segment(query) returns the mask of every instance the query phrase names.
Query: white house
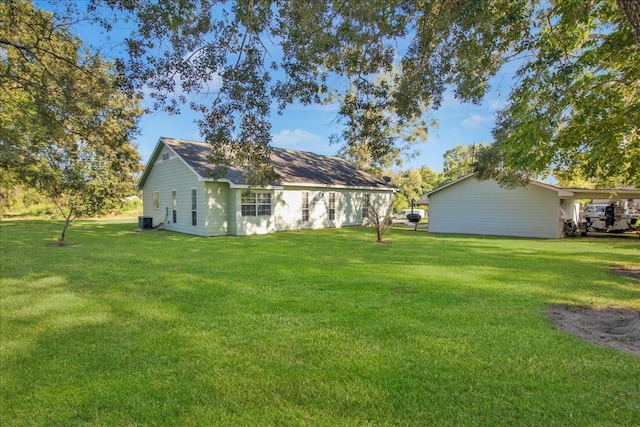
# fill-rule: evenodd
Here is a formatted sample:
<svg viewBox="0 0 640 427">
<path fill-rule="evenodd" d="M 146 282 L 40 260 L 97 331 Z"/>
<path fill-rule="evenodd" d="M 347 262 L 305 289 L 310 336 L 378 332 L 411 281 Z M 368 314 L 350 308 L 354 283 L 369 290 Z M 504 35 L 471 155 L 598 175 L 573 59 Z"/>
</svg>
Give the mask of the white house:
<svg viewBox="0 0 640 427">
<path fill-rule="evenodd" d="M 480 181 L 472 173 L 428 193 L 429 203 L 429 232 L 545 238 L 560 238 L 563 234 L 563 227 L 565 219 L 573 219 L 577 224 L 580 200 L 599 198 L 640 198 L 640 191 L 615 189 L 590 190 L 586 189 L 567 189 L 532 180 L 527 186 L 513 189 L 502 188 L 493 180 Z"/>
<path fill-rule="evenodd" d="M 202 236 L 265 234 L 278 231 L 350 226 L 367 224 L 368 205 L 390 206 L 395 188 L 383 179 L 362 171 L 340 158 L 300 151 L 277 148 L 272 149 L 271 162 L 281 179 L 279 183 L 259 188 L 249 188 L 239 168 L 230 168 L 222 179 L 210 179 L 214 166 L 209 160 L 211 149 L 207 143 L 162 137 L 158 141 L 137 187 L 143 191 L 143 219 L 151 221 L 154 227 L 162 224 L 163 229 Z"/>
</svg>

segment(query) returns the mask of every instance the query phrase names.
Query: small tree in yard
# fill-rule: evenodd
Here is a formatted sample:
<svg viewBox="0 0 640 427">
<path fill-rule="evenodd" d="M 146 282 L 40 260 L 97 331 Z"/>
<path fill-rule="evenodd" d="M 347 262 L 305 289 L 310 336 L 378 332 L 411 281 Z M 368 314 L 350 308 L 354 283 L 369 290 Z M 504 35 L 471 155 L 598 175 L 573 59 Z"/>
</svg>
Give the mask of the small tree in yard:
<svg viewBox="0 0 640 427">
<path fill-rule="evenodd" d="M 377 237 L 377 242 L 382 242 L 383 237 L 386 232 L 391 228 L 392 224 L 392 220 L 391 215 L 393 210 L 393 206 L 391 204 L 387 205 L 378 205 L 370 204 L 368 207 L 368 214 L 371 225 L 373 227 L 376 229 Z"/>
<path fill-rule="evenodd" d="M 75 144 L 56 145 L 52 144 L 43 149 L 41 161 L 27 176 L 27 180 L 40 192 L 52 201 L 65 222 L 58 241 L 60 245 L 64 244 L 65 234 L 70 223 L 75 219 L 109 213 L 121 204 L 123 196 L 133 194 L 135 187 L 134 172 L 139 171 L 137 150 L 127 144 L 129 153 L 124 146 L 114 150 L 79 139 Z"/>
</svg>

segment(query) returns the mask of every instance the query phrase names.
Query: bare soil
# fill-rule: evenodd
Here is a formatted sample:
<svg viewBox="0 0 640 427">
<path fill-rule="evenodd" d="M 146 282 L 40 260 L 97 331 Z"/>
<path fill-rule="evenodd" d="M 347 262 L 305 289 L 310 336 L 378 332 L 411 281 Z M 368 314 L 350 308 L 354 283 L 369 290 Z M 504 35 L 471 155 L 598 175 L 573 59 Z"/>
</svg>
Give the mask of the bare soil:
<svg viewBox="0 0 640 427">
<path fill-rule="evenodd" d="M 610 270 L 615 273 L 621 275 L 631 277 L 640 280 L 640 266 L 636 266 L 632 267 L 614 267 Z"/>
<path fill-rule="evenodd" d="M 568 306 L 553 306 L 548 309 L 548 315 L 553 324 L 559 329 L 568 333 L 572 334 L 592 343 L 605 346 L 636 355 L 640 357 L 640 311 L 627 308 L 615 307 L 590 307 Z M 640 281 L 640 266 L 638 267 L 612 268 L 614 273 L 634 278 Z"/>
</svg>

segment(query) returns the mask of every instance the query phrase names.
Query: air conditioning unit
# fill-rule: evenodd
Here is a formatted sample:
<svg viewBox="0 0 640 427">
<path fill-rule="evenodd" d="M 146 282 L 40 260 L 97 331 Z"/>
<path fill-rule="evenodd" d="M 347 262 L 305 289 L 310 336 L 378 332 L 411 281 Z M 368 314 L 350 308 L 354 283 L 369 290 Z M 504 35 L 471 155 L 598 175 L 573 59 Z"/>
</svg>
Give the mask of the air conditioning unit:
<svg viewBox="0 0 640 427">
<path fill-rule="evenodd" d="M 138 219 L 138 228 L 142 230 L 154 229 L 153 228 L 153 217 L 147 216 L 139 216 Z"/>
</svg>

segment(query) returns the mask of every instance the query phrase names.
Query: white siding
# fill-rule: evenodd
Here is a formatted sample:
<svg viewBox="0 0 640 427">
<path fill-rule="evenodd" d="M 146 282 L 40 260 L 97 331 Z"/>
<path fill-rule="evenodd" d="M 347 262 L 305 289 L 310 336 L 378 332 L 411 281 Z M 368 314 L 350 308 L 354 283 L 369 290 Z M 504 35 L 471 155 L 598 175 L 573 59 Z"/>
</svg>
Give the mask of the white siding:
<svg viewBox="0 0 640 427">
<path fill-rule="evenodd" d="M 371 203 L 391 203 L 392 192 L 377 192 L 362 190 L 353 190 L 318 188 L 296 187 L 289 187 L 284 189 L 268 190 L 255 190 L 259 192 L 272 192 L 272 216 L 241 216 L 241 189 L 233 190 L 235 197 L 229 197 L 235 205 L 235 218 L 229 221 L 235 223 L 235 227 L 230 227 L 230 234 L 244 235 L 255 234 L 264 234 L 278 231 L 308 229 L 336 228 L 363 224 L 362 211 L 362 193 L 371 193 Z M 309 193 L 309 221 L 302 221 L 302 195 L 305 191 Z M 329 220 L 329 196 L 331 192 L 335 193 L 335 220 Z"/>
<path fill-rule="evenodd" d="M 558 193 L 550 189 L 531 184 L 526 187 L 509 190 L 501 188 L 495 181 L 479 181 L 474 178 L 469 178 L 430 194 L 429 219 L 429 232 L 512 236 L 523 237 L 557 238 L 561 229 L 560 204 Z"/>
<path fill-rule="evenodd" d="M 198 180 L 196 175 L 184 165 L 180 159 L 174 156 L 166 158 L 172 154 L 167 148 L 163 147 L 145 181 L 143 192 L 143 215 L 153 217 L 153 225 L 156 226 L 164 221 L 163 229 L 204 236 L 205 234 L 205 217 L 206 211 L 204 187 L 204 183 Z M 191 189 L 196 189 L 198 200 L 198 216 L 197 226 L 192 226 L 192 204 Z M 177 222 L 173 224 L 172 205 L 172 191 L 176 191 L 177 213 Z M 159 192 L 159 210 L 153 210 L 153 192 Z"/>
<path fill-rule="evenodd" d="M 229 234 L 229 216 L 233 214 L 229 210 L 229 195 L 230 191 L 228 183 L 223 183 L 207 182 L 205 186 L 206 190 L 202 201 L 205 231 L 205 236 L 217 236 Z"/>
<path fill-rule="evenodd" d="M 387 205 L 392 202 L 392 190 L 381 191 L 346 189 L 334 189 L 315 187 L 289 187 L 265 190 L 255 189 L 256 192 L 270 192 L 272 196 L 272 213 L 268 216 L 254 216 L 242 217 L 241 212 L 241 199 L 242 189 L 230 187 L 228 183 L 210 182 L 200 178 L 178 157 L 169 149 L 163 145 L 155 158 L 154 164 L 148 169 L 143 188 L 143 215 L 152 217 L 154 227 L 163 222 L 163 229 L 189 234 L 205 236 L 264 234 L 278 231 L 291 230 L 328 228 L 350 226 L 363 224 L 362 210 L 363 194 L 369 192 L 372 205 Z M 305 191 L 309 193 L 309 221 L 302 221 L 302 195 Z M 197 200 L 197 226 L 192 226 L 192 190 L 196 190 Z M 335 220 L 329 220 L 329 193 L 335 193 Z M 176 223 L 173 222 L 173 195 L 174 191 L 176 196 Z M 158 210 L 154 209 L 154 192 L 159 195 Z"/>
</svg>

